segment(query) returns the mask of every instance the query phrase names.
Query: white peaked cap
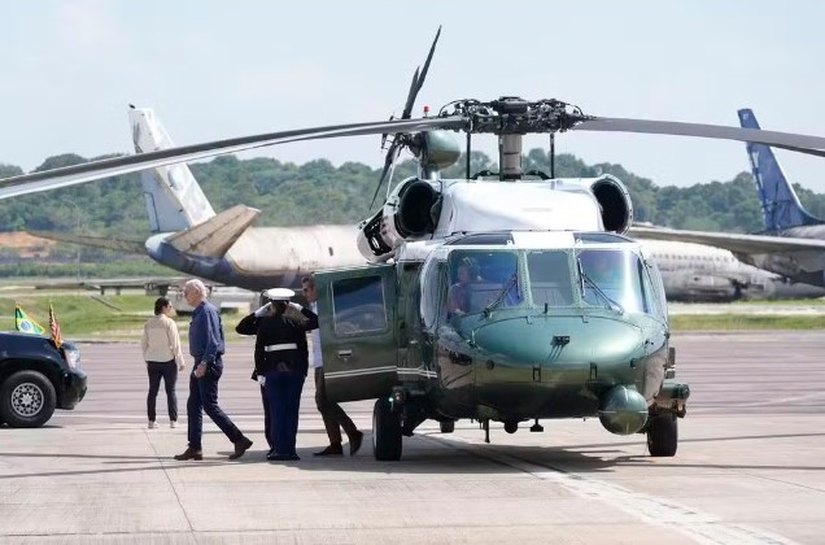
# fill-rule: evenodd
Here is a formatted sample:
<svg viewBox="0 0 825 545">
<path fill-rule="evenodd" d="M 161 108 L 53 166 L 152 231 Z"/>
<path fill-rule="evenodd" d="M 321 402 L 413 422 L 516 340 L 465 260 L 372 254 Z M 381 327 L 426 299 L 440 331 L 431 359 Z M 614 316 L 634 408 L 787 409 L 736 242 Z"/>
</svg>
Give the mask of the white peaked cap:
<svg viewBox="0 0 825 545">
<path fill-rule="evenodd" d="M 289 301 L 295 294 L 294 290 L 287 288 L 271 288 L 264 292 L 265 297 L 273 301 Z"/>
</svg>

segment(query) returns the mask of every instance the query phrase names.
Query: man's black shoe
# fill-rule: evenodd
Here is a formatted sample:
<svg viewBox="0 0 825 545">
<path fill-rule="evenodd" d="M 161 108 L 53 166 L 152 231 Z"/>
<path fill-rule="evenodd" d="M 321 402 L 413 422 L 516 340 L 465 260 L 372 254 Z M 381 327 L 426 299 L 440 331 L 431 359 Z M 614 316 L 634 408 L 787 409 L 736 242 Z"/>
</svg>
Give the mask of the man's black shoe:
<svg viewBox="0 0 825 545">
<path fill-rule="evenodd" d="M 350 439 L 349 444 L 350 442 L 350 455 L 353 456 L 357 453 L 360 448 L 362 444 L 363 438 L 363 432 L 357 430 Z"/>
<path fill-rule="evenodd" d="M 175 454 L 174 459 L 179 461 L 194 460 L 203 460 L 202 451 L 193 449 L 189 446 L 182 454 L 176 455 Z"/>
<path fill-rule="evenodd" d="M 317 452 L 312 455 L 316 456 L 343 455 L 343 449 L 341 444 L 331 444 L 321 451 Z"/>
<path fill-rule="evenodd" d="M 229 460 L 234 460 L 238 459 L 252 446 L 253 442 L 245 437 L 243 437 L 234 444 L 234 453 L 229 455 Z"/>
</svg>

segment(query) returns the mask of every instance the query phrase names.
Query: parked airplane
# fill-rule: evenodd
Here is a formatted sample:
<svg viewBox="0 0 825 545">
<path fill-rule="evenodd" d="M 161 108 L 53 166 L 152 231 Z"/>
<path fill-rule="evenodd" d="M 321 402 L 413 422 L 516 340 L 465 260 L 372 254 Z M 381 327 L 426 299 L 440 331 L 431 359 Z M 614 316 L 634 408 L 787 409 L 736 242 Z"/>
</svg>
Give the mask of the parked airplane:
<svg viewBox="0 0 825 545">
<path fill-rule="evenodd" d="M 673 241 L 639 239 L 643 246 L 651 252 L 661 272 L 668 301 L 699 302 L 723 302 L 744 299 L 781 299 L 821 297 L 825 296 L 825 288 L 799 283 L 791 283 L 781 276 L 739 261 L 730 251 L 711 246 Z"/>
<path fill-rule="evenodd" d="M 825 286 L 825 221 L 814 217 L 805 210 L 783 172 L 770 146 L 764 144 L 746 143 L 747 149 L 763 213 L 765 232 L 761 234 L 735 234 L 716 232 L 688 231 L 642 227 L 632 227 L 628 234 L 635 237 L 663 240 L 674 240 L 712 245 L 729 250 L 742 261 L 781 275 L 795 282 L 801 282 L 817 286 Z M 751 109 L 738 110 L 741 127 L 749 129 L 761 129 Z"/>
<path fill-rule="evenodd" d="M 103 238 L 55 232 L 31 232 L 37 236 L 74 243 L 148 255 L 156 261 L 173 269 L 224 284 L 260 291 L 274 285 L 298 285 L 302 276 L 320 268 L 362 264 L 364 259 L 353 242 L 356 231 L 355 225 L 324 225 L 308 227 L 269 228 L 249 227 L 260 211 L 240 204 L 217 215 L 187 164 L 179 164 L 140 172 L 152 236 L 144 241 Z M 825 291 L 801 286 L 792 288 L 778 276 L 741 263 L 728 251 L 700 245 L 676 242 L 642 241 L 652 252 L 660 266 L 668 299 L 676 301 L 727 301 L 745 298 L 824 296 Z M 129 113 L 136 152 L 152 151 L 174 147 L 171 139 L 151 109 L 131 108 Z"/>
<path fill-rule="evenodd" d="M 38 236 L 62 241 L 149 255 L 155 261 L 176 270 L 222 284 L 258 291 L 277 285 L 300 285 L 301 276 L 322 268 L 362 264 L 366 261 L 353 242 L 357 233 L 356 225 L 324 225 L 293 227 L 249 227 L 261 211 L 240 204 L 216 214 L 188 166 L 181 163 L 140 172 L 152 236 L 146 240 L 118 240 L 51 232 L 31 232 Z M 174 147 L 171 140 L 151 109 L 139 109 L 132 107 L 129 112 L 135 149 L 139 154 Z"/>
</svg>

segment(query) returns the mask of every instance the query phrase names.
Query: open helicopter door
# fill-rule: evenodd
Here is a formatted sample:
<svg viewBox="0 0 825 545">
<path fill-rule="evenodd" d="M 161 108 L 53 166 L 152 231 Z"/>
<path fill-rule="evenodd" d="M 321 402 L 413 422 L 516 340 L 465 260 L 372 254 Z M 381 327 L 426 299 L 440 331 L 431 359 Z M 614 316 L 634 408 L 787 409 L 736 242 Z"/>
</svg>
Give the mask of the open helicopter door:
<svg viewBox="0 0 825 545">
<path fill-rule="evenodd" d="M 390 394 L 397 381 L 395 330 L 394 324 L 396 311 L 395 274 L 394 266 L 382 264 L 317 272 L 314 276 L 318 297 L 318 312 L 327 396 L 332 401 L 350 401 L 376 398 Z"/>
</svg>

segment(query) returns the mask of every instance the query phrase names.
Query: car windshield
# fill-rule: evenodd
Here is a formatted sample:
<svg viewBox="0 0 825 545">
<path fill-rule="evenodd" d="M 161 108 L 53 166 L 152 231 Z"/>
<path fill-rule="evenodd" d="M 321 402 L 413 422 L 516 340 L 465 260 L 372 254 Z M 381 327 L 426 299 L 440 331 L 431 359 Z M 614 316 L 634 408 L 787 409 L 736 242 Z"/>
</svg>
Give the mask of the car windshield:
<svg viewBox="0 0 825 545">
<path fill-rule="evenodd" d="M 578 252 L 577 256 L 582 281 L 580 285 L 583 300 L 586 305 L 605 307 L 624 312 L 643 313 L 650 313 L 652 304 L 649 284 L 645 280 L 643 264 L 639 256 L 629 250 L 623 249 L 587 249 Z"/>
</svg>

